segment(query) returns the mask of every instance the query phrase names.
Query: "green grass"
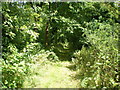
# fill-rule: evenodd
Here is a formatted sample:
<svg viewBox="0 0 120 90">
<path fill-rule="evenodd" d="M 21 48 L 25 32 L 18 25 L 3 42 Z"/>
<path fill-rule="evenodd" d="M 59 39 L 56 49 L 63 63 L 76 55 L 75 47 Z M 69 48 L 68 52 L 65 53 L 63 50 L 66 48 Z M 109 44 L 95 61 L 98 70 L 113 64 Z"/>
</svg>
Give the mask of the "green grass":
<svg viewBox="0 0 120 90">
<path fill-rule="evenodd" d="M 56 62 L 51 62 L 47 61 L 46 63 L 41 65 L 42 64 L 38 61 L 36 64 L 32 65 L 31 70 L 32 68 L 32 72 L 33 74 L 25 78 L 24 86 L 22 87 L 27 88 L 79 88 L 79 82 L 77 79 L 76 81 L 74 77 L 76 73 L 76 71 L 73 71 L 68 68 L 67 67 L 72 64 L 68 61 L 61 61 L 54 63 Z"/>
</svg>

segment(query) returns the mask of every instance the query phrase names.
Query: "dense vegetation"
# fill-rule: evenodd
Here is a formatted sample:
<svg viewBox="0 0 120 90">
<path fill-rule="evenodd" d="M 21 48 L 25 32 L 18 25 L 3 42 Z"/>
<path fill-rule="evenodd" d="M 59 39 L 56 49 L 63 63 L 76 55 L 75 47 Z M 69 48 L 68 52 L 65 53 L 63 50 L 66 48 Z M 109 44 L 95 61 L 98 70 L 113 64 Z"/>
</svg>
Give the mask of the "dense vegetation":
<svg viewBox="0 0 120 90">
<path fill-rule="evenodd" d="M 30 76 L 34 73 L 31 69 L 31 65 L 32 65 L 39 61 L 43 64 L 48 64 L 47 61 L 52 63 L 63 61 L 68 61 L 73 63 L 77 73 L 75 77 L 80 81 L 79 87 L 84 88 L 104 88 L 102 87 L 111 88 L 116 88 L 120 86 L 119 81 L 119 71 L 118 62 L 119 64 L 118 55 L 118 36 L 120 25 L 120 23 L 118 19 L 120 14 L 118 5 L 114 2 L 100 2 L 102 3 L 96 2 L 78 2 L 80 3 L 72 2 L 56 2 L 52 3 L 52 2 L 47 3 L 39 2 L 33 2 L 20 3 L 16 2 L 10 3 L 2 2 L 2 47 L 3 45 L 2 54 L 2 88 L 20 88 L 24 86 L 23 84 L 26 76 Z"/>
</svg>

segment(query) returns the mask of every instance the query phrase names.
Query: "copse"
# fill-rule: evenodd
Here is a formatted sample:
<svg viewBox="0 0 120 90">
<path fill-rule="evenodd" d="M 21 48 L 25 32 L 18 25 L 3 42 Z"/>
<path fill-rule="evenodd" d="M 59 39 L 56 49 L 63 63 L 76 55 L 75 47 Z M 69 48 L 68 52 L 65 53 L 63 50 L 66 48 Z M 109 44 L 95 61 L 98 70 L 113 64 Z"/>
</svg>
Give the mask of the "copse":
<svg viewBox="0 0 120 90">
<path fill-rule="evenodd" d="M 114 87 L 118 87 L 118 80 L 119 76 L 118 71 L 118 60 L 117 56 L 118 48 L 117 44 L 118 40 L 119 26 L 119 21 L 118 19 L 120 14 L 119 11 L 119 7 L 116 6 L 114 2 L 77 2 L 79 3 L 73 2 L 51 2 L 47 3 L 39 2 L 32 2 L 20 3 L 16 2 L 10 3 L 6 2 L 2 2 L 2 18 L 3 16 L 2 23 L 2 36 L 3 55 L 2 53 L 3 61 L 2 59 L 3 67 L 3 87 L 8 88 L 21 88 L 24 80 L 24 76 L 31 74 L 30 69 L 30 64 L 35 62 L 34 61 L 33 57 L 40 53 L 40 59 L 43 54 L 42 59 L 53 61 L 58 60 L 64 61 L 65 60 L 69 61 L 73 61 L 77 69 L 80 82 L 80 87 L 84 88 L 99 87 L 97 88 L 109 87 L 113 88 Z M 47 56 L 47 52 L 54 53 Z"/>
</svg>

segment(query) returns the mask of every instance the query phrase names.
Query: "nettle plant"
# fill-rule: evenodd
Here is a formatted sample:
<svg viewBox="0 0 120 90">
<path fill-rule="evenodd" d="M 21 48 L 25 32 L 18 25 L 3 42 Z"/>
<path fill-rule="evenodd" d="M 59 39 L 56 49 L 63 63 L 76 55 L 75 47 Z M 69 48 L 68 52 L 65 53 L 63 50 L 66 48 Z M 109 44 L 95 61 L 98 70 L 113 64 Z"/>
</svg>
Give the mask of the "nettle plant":
<svg viewBox="0 0 120 90">
<path fill-rule="evenodd" d="M 118 50 L 117 46 L 118 42 L 118 24 L 115 24 L 111 25 L 108 23 L 104 23 L 106 22 L 100 23 L 99 21 L 95 20 L 95 21 L 87 23 L 86 24 L 87 29 L 84 29 L 84 33 L 86 36 L 87 42 L 85 43 L 89 43 L 92 45 L 88 48 L 82 47 L 81 51 L 76 51 L 74 54 L 74 56 L 77 58 L 73 58 L 76 64 L 77 68 L 78 70 L 79 68 L 79 72 L 80 78 L 79 76 L 81 83 L 81 87 L 116 87 L 118 86 L 118 83 L 116 83 L 118 79 L 119 78 L 115 76 L 118 74 L 118 56 L 117 58 Z"/>
</svg>

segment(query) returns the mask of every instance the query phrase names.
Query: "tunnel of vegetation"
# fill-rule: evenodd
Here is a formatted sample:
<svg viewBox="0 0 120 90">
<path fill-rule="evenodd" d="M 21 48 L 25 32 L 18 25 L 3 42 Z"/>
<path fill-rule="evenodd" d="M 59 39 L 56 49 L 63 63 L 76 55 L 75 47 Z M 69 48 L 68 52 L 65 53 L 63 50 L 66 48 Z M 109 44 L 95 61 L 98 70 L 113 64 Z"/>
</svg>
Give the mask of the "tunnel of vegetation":
<svg viewBox="0 0 120 90">
<path fill-rule="evenodd" d="M 47 57 L 48 60 L 57 61 L 61 60 L 62 61 L 66 60 L 74 62 L 75 68 L 80 71 L 77 76 L 80 81 L 80 87 L 85 88 L 95 87 L 96 88 L 111 87 L 111 88 L 115 87 L 119 87 L 119 72 L 118 61 L 119 63 L 118 56 L 118 36 L 120 23 L 118 19 L 120 15 L 118 4 L 114 2 L 100 2 L 102 3 L 96 2 L 78 2 L 80 3 L 72 2 L 51 2 L 47 3 L 41 2 L 29 2 L 21 3 L 15 2 L 11 3 L 7 2 L 2 2 L 2 44 L 3 48 L 2 53 L 2 84 L 3 88 L 21 88 L 23 85 L 25 75 L 30 75 L 30 64 L 35 62 L 33 58 L 38 54 L 43 55 L 43 57 Z M 46 53 L 44 52 L 53 52 L 51 53 Z"/>
</svg>

